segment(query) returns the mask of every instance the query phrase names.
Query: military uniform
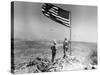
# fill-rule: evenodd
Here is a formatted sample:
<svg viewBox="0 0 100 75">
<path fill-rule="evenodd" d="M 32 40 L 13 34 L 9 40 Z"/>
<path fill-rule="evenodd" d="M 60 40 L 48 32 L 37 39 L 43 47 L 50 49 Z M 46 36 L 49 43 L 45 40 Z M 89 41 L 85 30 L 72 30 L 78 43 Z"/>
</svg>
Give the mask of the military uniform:
<svg viewBox="0 0 100 75">
<path fill-rule="evenodd" d="M 52 47 L 51 45 L 52 55 L 52 60 L 50 61 L 54 62 L 54 57 L 55 59 L 57 47 L 55 43 Z"/>
<path fill-rule="evenodd" d="M 67 56 L 66 53 L 68 50 L 68 40 L 64 40 L 63 45 L 63 50 L 64 54 L 63 58 L 65 58 Z"/>
</svg>

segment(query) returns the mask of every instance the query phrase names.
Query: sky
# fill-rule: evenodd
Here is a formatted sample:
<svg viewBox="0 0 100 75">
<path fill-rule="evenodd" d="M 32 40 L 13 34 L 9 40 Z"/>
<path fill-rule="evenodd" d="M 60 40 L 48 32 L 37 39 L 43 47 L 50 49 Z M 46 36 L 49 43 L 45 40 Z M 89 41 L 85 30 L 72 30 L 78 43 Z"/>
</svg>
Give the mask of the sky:
<svg viewBox="0 0 100 75">
<path fill-rule="evenodd" d="M 69 28 L 62 25 L 53 21 L 42 14 L 41 9 L 42 3 L 20 2 L 15 2 L 14 7 L 14 38 L 18 38 L 32 40 L 37 40 L 41 39 L 54 40 L 54 39 L 59 40 L 63 40 L 66 36 L 69 40 L 70 38 L 70 30 Z M 66 5 L 58 4 L 53 4 L 55 5 L 62 8 L 63 9 L 70 11 L 71 11 L 71 40 L 74 41 L 92 42 L 97 42 L 97 7 L 95 6 L 88 6 L 74 5 L 70 5 L 64 4 Z"/>
</svg>

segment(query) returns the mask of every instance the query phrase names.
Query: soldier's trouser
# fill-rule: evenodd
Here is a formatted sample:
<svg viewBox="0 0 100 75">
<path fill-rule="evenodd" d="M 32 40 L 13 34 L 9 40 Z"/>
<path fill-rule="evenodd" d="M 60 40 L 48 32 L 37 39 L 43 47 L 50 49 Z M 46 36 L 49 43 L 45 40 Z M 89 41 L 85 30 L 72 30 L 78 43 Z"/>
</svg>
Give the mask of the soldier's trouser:
<svg viewBox="0 0 100 75">
<path fill-rule="evenodd" d="M 67 57 L 66 56 L 66 52 L 68 51 L 68 48 L 64 48 L 64 54 L 63 58 Z"/>
<path fill-rule="evenodd" d="M 53 52 L 52 55 L 52 62 L 54 62 L 54 57 L 55 59 L 56 52 Z"/>
</svg>

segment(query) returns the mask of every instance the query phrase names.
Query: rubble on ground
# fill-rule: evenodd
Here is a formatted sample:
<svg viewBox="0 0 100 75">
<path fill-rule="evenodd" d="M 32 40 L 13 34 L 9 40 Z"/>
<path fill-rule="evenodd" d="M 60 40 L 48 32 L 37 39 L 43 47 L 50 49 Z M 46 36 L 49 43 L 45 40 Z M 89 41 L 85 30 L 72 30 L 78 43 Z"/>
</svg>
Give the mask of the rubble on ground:
<svg viewBox="0 0 100 75">
<path fill-rule="evenodd" d="M 47 72 L 58 72 L 72 70 L 81 70 L 85 69 L 83 70 L 92 69 L 96 69 L 96 67 L 91 65 L 90 63 L 87 67 L 87 65 L 83 65 L 79 60 L 79 59 L 74 56 L 69 55 L 69 57 L 68 55 L 65 59 L 63 58 L 59 58 L 55 59 L 54 63 L 52 63 L 50 59 L 46 57 L 40 56 L 41 57 L 37 57 L 34 59 L 30 58 L 32 59 L 28 62 L 27 62 L 22 63 L 18 64 L 13 65 L 15 66 L 14 73 L 32 73 Z"/>
</svg>

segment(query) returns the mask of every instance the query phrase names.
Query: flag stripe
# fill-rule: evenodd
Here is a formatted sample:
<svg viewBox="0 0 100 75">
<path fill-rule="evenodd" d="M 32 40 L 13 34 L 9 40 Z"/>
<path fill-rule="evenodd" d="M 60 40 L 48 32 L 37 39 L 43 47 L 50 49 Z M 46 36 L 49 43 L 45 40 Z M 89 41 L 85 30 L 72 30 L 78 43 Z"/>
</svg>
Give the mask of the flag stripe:
<svg viewBox="0 0 100 75">
<path fill-rule="evenodd" d="M 57 15 L 59 14 L 51 10 L 49 10 L 50 12 L 56 15 Z"/>
<path fill-rule="evenodd" d="M 53 8 L 58 10 L 58 8 L 54 6 Z"/>
<path fill-rule="evenodd" d="M 66 21 L 71 21 L 69 20 L 64 18 L 52 13 L 52 15 L 56 16 L 56 17 Z"/>
<path fill-rule="evenodd" d="M 52 10 L 56 12 L 58 12 L 58 9 L 53 8 L 49 9 Z"/>
<path fill-rule="evenodd" d="M 61 21 L 69 24 L 70 22 L 63 21 L 62 19 L 56 18 Z"/>
</svg>

